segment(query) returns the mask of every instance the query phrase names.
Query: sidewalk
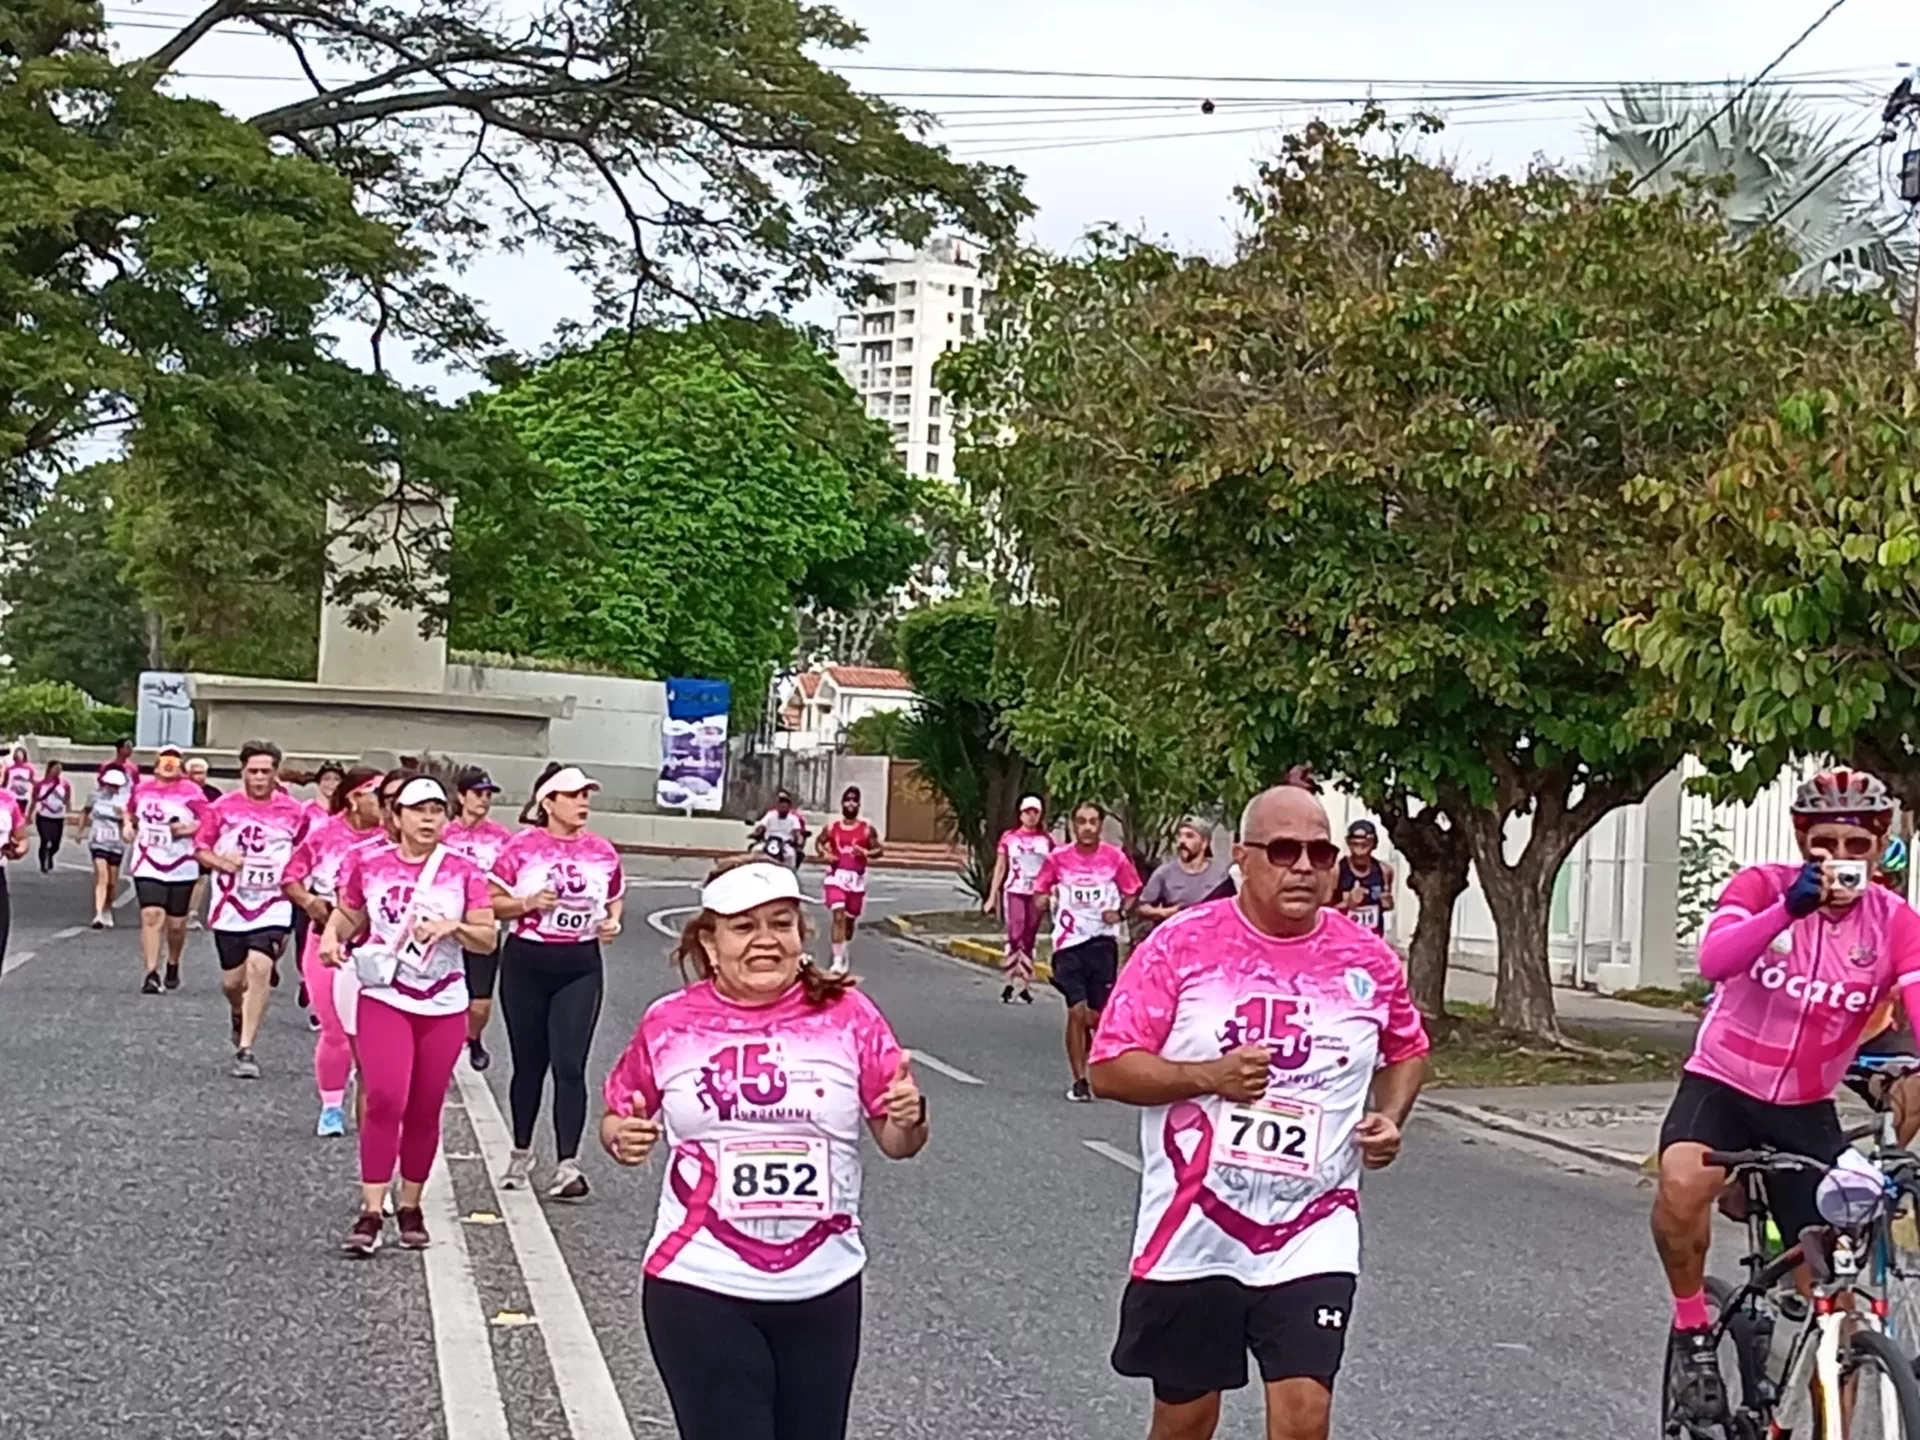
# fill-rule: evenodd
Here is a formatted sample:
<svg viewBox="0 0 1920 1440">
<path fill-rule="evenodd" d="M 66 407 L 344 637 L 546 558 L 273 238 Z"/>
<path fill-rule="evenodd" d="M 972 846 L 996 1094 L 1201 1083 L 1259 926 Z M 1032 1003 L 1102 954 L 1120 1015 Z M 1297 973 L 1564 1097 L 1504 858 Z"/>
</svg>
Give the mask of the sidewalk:
<svg viewBox="0 0 1920 1440">
<path fill-rule="evenodd" d="M 1690 1051 L 1700 1018 L 1690 1013 L 1634 1004 L 1575 989 L 1556 988 L 1554 995 L 1558 1015 L 1564 1024 L 1615 1034 L 1625 1039 L 1683 1052 Z M 1448 969 L 1447 1000 L 1490 1006 L 1494 992 L 1494 975 L 1464 968 L 1455 964 Z"/>
</svg>

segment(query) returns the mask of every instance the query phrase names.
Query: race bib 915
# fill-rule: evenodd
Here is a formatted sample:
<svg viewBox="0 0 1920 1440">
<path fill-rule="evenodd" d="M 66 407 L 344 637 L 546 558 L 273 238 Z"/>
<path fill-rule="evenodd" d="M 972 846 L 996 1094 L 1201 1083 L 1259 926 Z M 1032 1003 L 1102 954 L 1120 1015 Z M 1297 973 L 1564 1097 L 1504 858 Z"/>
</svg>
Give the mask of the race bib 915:
<svg viewBox="0 0 1920 1440">
<path fill-rule="evenodd" d="M 828 1142 L 824 1137 L 803 1135 L 778 1135 L 721 1141 L 719 1148 L 720 1170 L 717 1209 L 722 1219 L 733 1221 L 752 1219 L 825 1219 L 833 1214 Z"/>
</svg>

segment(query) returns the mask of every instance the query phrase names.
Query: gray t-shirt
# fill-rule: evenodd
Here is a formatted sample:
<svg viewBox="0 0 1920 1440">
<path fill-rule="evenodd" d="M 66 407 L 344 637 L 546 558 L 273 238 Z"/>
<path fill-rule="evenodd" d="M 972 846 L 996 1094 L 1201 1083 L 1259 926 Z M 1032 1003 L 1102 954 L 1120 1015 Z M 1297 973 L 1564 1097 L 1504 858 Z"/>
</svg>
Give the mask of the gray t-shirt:
<svg viewBox="0 0 1920 1440">
<path fill-rule="evenodd" d="M 1212 857 L 1203 870 L 1193 873 L 1186 872 L 1178 858 L 1169 859 L 1156 868 L 1146 883 L 1139 900 L 1140 905 L 1185 909 L 1203 902 L 1216 890 L 1227 877 L 1228 865 L 1218 857 Z"/>
</svg>

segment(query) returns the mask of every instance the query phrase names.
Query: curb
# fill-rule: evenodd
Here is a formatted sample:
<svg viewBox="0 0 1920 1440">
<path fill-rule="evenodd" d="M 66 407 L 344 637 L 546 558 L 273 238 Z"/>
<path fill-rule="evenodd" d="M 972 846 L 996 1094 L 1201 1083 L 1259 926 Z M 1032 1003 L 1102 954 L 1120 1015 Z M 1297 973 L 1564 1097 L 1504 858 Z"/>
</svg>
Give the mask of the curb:
<svg viewBox="0 0 1920 1440">
<path fill-rule="evenodd" d="M 1004 954 L 1001 948 L 988 942 L 966 937 L 960 937 L 938 940 L 921 934 L 908 918 L 897 914 L 886 916 L 886 923 L 899 938 L 935 952 L 997 973 L 1001 970 Z M 1050 983 L 1052 976 L 1050 960 L 1036 959 L 1033 978 L 1039 983 Z"/>
<path fill-rule="evenodd" d="M 615 843 L 614 848 L 619 854 L 671 858 L 716 860 L 736 857 L 749 852 L 743 847 L 689 847 L 626 843 Z M 876 871 L 890 871 L 959 874 L 962 867 L 952 862 L 920 859 L 893 859 L 884 855 L 871 863 L 870 868 Z M 807 857 L 805 867 L 826 868 L 815 857 Z"/>
<path fill-rule="evenodd" d="M 1640 1174 L 1649 1173 L 1649 1157 L 1640 1157 L 1624 1152 L 1567 1138 L 1541 1128 L 1523 1123 L 1484 1108 L 1440 1098 L 1435 1092 L 1427 1091 L 1420 1096 L 1420 1106 L 1484 1128 L 1541 1143 L 1614 1168 Z"/>
</svg>

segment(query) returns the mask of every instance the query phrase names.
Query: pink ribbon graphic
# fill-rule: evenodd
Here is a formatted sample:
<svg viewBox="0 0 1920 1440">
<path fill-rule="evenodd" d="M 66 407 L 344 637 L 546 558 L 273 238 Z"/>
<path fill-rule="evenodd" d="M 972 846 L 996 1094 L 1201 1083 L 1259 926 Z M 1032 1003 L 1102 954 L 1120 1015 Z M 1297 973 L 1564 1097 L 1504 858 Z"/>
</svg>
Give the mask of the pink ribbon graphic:
<svg viewBox="0 0 1920 1440">
<path fill-rule="evenodd" d="M 712 1207 L 712 1198 L 719 1184 L 718 1167 L 712 1156 L 698 1144 L 686 1144 L 675 1150 L 670 1161 L 669 1182 L 686 1211 L 683 1221 L 650 1256 L 644 1267 L 647 1274 L 659 1277 L 700 1230 L 705 1229 L 749 1266 L 764 1273 L 782 1273 L 797 1267 L 833 1237 L 854 1228 L 853 1216 L 840 1213 L 812 1224 L 803 1234 L 778 1245 L 747 1234 L 717 1216 Z M 680 1168 L 681 1158 L 697 1160 L 699 1176 L 689 1185 Z"/>
</svg>

